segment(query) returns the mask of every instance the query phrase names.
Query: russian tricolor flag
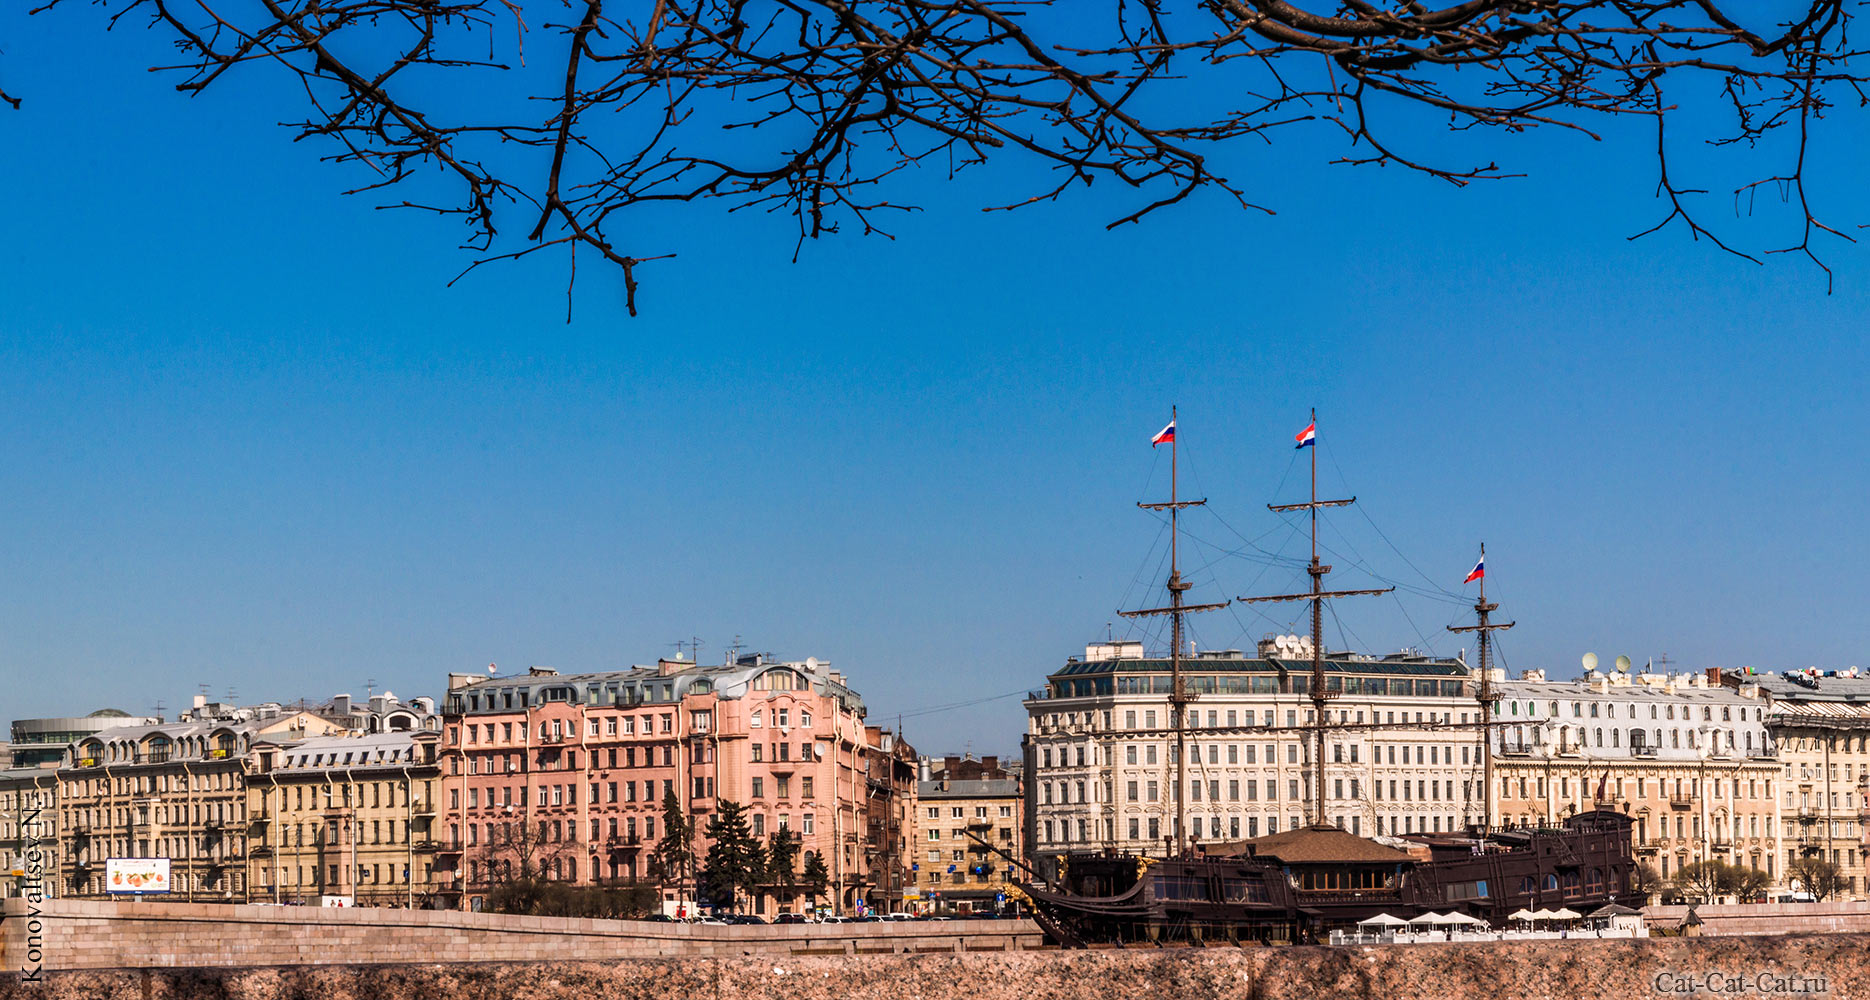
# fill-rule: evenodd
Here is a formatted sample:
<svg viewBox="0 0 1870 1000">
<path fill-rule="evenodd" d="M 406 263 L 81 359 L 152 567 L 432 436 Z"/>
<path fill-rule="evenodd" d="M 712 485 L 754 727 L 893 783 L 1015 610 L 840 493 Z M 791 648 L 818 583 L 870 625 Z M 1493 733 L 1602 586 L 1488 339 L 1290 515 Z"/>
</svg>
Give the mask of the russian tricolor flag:
<svg viewBox="0 0 1870 1000">
<path fill-rule="evenodd" d="M 1483 578 L 1485 574 L 1484 565 L 1484 556 L 1483 556 L 1464 579 L 1463 584 L 1479 579 Z"/>
<path fill-rule="evenodd" d="M 1297 443 L 1296 448 L 1302 448 L 1315 445 L 1315 420 L 1296 436 Z"/>
<path fill-rule="evenodd" d="M 1151 442 L 1152 448 L 1162 443 L 1172 443 L 1175 439 L 1175 421 L 1173 420 L 1159 432 L 1151 438 Z"/>
</svg>

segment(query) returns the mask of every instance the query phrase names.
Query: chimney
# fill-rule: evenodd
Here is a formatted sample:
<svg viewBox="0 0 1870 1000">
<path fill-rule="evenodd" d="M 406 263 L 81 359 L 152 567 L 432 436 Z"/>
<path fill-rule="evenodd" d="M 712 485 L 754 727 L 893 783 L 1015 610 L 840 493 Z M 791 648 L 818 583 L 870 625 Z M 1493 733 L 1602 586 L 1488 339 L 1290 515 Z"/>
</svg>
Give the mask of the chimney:
<svg viewBox="0 0 1870 1000">
<path fill-rule="evenodd" d="M 206 702 L 206 695 L 198 693 L 193 696 L 192 703 L 192 708 L 198 711 L 205 708 Z"/>
<path fill-rule="evenodd" d="M 335 695 L 332 699 L 332 707 L 334 714 L 343 715 L 348 716 L 351 712 L 351 702 L 350 695 L 346 693 Z"/>
<path fill-rule="evenodd" d="M 671 660 L 666 658 L 659 658 L 658 663 L 658 676 L 667 676 L 691 668 L 695 664 L 682 659 Z"/>
</svg>

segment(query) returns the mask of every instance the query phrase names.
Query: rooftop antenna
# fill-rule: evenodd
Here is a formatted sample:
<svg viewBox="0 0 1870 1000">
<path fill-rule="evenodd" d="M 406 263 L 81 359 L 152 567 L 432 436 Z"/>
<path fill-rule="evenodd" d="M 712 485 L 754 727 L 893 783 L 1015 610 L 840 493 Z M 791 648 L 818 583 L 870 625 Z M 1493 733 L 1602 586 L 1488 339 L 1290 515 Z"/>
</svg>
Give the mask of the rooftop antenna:
<svg viewBox="0 0 1870 1000">
<path fill-rule="evenodd" d="M 727 665 L 732 665 L 736 660 L 739 650 L 743 647 L 742 636 L 736 633 L 728 649 L 727 660 Z"/>
<path fill-rule="evenodd" d="M 1107 643 L 1114 643 L 1114 623 L 1111 621 L 1107 621 Z"/>
<path fill-rule="evenodd" d="M 1477 618 L 1476 624 L 1469 626 L 1448 626 L 1450 632 L 1478 632 L 1477 663 L 1480 678 L 1475 692 L 1481 716 L 1478 732 L 1479 750 L 1483 771 L 1483 797 L 1481 823 L 1486 824 L 1493 815 L 1493 755 L 1489 747 L 1489 734 L 1499 696 L 1492 686 L 1492 632 L 1513 628 L 1516 622 L 1491 623 L 1488 616 L 1499 607 L 1497 603 L 1487 601 L 1485 594 L 1485 542 L 1480 545 L 1480 558 L 1468 579 L 1479 580 L 1480 588 L 1474 608 Z M 1595 669 L 1596 654 L 1587 654 L 1583 662 L 1587 671 Z"/>
<path fill-rule="evenodd" d="M 1310 500 L 1302 503 L 1267 505 L 1275 514 L 1304 509 L 1309 512 L 1311 556 L 1307 570 L 1312 584 L 1308 593 L 1241 598 L 1245 603 L 1309 601 L 1311 606 L 1312 636 L 1312 668 L 1308 694 L 1313 705 L 1311 800 L 1314 826 L 1324 826 L 1324 736 L 1327 723 L 1325 705 L 1341 693 L 1327 690 L 1324 669 L 1323 605 L 1325 600 L 1351 596 L 1376 595 L 1392 592 L 1394 588 L 1324 591 L 1321 582 L 1332 567 L 1321 563 L 1318 556 L 1318 509 L 1354 504 L 1355 498 L 1320 501 L 1317 497 L 1316 430 L 1316 412 L 1313 408 L 1310 425 L 1296 436 L 1297 448 L 1310 448 Z"/>
<path fill-rule="evenodd" d="M 377 683 L 373 678 L 367 678 L 366 683 L 366 704 L 373 696 L 375 687 Z"/>
<path fill-rule="evenodd" d="M 163 721 L 166 706 L 162 700 L 158 698 L 151 708 L 159 724 Z"/>
<path fill-rule="evenodd" d="M 1663 672 L 1667 674 L 1669 665 L 1675 661 L 1665 652 L 1654 659 L 1655 664 L 1661 667 Z"/>
<path fill-rule="evenodd" d="M 1183 604 L 1183 594 L 1192 587 L 1179 574 L 1179 543 L 1178 526 L 1180 508 L 1204 505 L 1206 500 L 1179 501 L 1176 435 L 1177 409 L 1172 406 L 1171 422 L 1152 439 L 1152 448 L 1163 442 L 1171 444 L 1171 499 L 1167 502 L 1137 504 L 1143 510 L 1168 510 L 1171 518 L 1171 571 L 1166 584 L 1170 599 L 1169 606 L 1118 612 L 1125 618 L 1170 616 L 1172 626 L 1170 657 L 1172 681 L 1168 700 L 1173 717 L 1176 746 L 1175 823 L 1172 839 L 1184 853 L 1188 850 L 1186 811 L 1186 706 L 1190 699 L 1182 673 L 1183 621 L 1185 614 L 1220 609 L 1231 602 L 1188 605 Z"/>
</svg>

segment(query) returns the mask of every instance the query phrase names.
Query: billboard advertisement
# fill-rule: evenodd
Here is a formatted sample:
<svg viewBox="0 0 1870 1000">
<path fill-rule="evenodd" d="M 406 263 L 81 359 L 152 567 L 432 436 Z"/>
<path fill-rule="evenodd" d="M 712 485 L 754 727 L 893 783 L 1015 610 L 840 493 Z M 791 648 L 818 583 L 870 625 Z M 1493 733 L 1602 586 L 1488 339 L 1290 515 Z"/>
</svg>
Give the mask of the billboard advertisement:
<svg viewBox="0 0 1870 1000">
<path fill-rule="evenodd" d="M 170 858 L 131 859 L 112 858 L 106 860 L 106 888 L 108 893 L 167 893 L 170 888 Z"/>
</svg>

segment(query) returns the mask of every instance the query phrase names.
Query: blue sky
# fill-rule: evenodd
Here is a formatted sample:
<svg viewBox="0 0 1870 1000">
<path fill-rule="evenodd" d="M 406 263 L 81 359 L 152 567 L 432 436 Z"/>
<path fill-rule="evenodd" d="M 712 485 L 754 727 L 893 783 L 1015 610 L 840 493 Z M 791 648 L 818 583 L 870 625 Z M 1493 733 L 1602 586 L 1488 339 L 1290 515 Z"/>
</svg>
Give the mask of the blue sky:
<svg viewBox="0 0 1870 1000">
<path fill-rule="evenodd" d="M 199 682 L 247 701 L 361 691 L 369 678 L 404 695 L 439 691 L 446 671 L 546 664 L 577 671 L 648 662 L 693 634 L 715 658 L 732 639 L 785 656 L 829 658 L 921 748 L 1012 752 L 1023 718 L 1015 697 L 935 714 L 924 709 L 1029 689 L 1153 585 L 1160 525 L 1133 505 L 1166 490 L 1166 465 L 1146 441 L 1180 405 L 1187 489 L 1212 501 L 1190 517 L 1189 562 L 1200 600 L 1302 587 L 1302 573 L 1223 550 L 1301 554 L 1304 540 L 1263 506 L 1302 496 L 1291 436 L 1320 409 L 1322 488 L 1357 493 L 1363 510 L 1333 516 L 1326 536 L 1345 587 L 1385 578 L 1454 593 L 1344 604 L 1330 642 L 1380 652 L 1414 644 L 1452 655 L 1476 542 L 1488 542 L 1491 590 L 1520 624 L 1502 643 L 1508 665 L 1574 671 L 1582 652 L 1670 657 L 1683 666 L 1845 666 L 1865 661 L 1866 339 L 1870 275 L 1862 252 L 1833 246 L 1834 295 L 1815 269 L 1783 260 L 1761 269 L 1674 232 L 1625 240 L 1663 215 L 1640 128 L 1597 145 L 1551 135 L 1502 141 L 1496 154 L 1531 177 L 1459 190 L 1397 171 L 1322 166 L 1340 152 L 1321 131 L 1243 153 L 1232 170 L 1280 213 L 1271 219 L 1205 197 L 1112 233 L 1102 226 L 1134 205 L 1108 186 L 1017 214 L 979 212 L 1003 187 L 1037 180 L 1020 165 L 955 181 L 915 175 L 903 191 L 927 210 L 899 220 L 894 239 L 838 237 L 793 252 L 789 220 L 702 208 L 646 219 L 640 251 L 680 255 L 643 268 L 642 318 L 623 316 L 617 278 L 585 262 L 568 325 L 562 260 L 533 259 L 446 284 L 466 263 L 450 226 L 337 194 L 357 179 L 292 142 L 259 92 L 180 97 L 142 68 L 162 58 L 140 30 L 118 30 L 94 60 L 68 60 L 95 17 L 0 15 L 0 73 L 27 107 L 2 114 L 0 318 L 0 565 L 0 708 L 16 718 L 185 702 Z M 1864 142 L 1836 121 L 1814 169 L 1824 208 L 1847 225 L 1870 215 L 1848 183 Z M 1239 611 L 1197 622 L 1202 646 L 1245 646 L 1284 623 Z M 1777 214 L 1738 219 L 1727 195 L 1708 196 L 1709 211 L 1758 245 L 1784 229 Z"/>
</svg>

